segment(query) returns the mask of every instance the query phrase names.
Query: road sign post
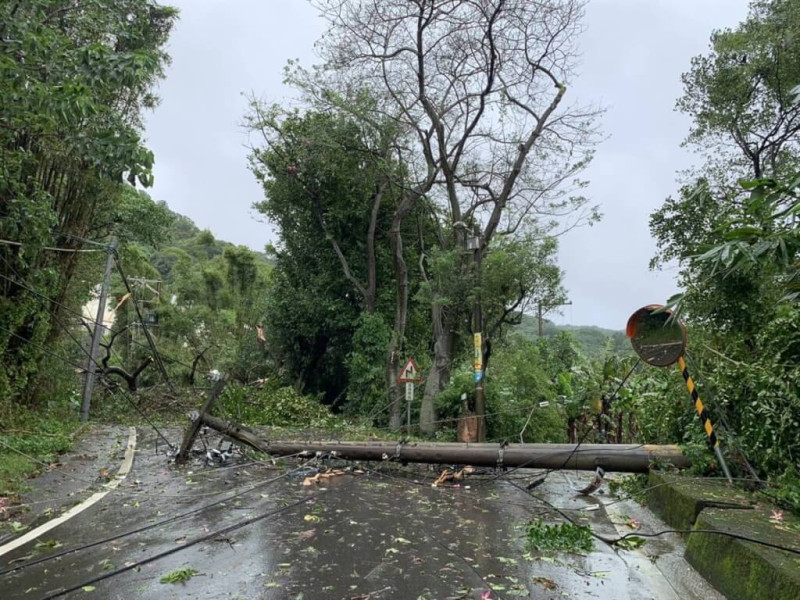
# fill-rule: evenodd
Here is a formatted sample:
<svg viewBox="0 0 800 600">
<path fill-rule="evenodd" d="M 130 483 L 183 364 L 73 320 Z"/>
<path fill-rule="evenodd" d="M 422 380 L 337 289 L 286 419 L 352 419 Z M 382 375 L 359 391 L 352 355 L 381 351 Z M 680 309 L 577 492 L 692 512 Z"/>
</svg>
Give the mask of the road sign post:
<svg viewBox="0 0 800 600">
<path fill-rule="evenodd" d="M 410 435 L 411 429 L 411 416 L 412 406 L 414 398 L 414 382 L 407 382 L 405 385 L 405 394 L 407 406 L 407 435 Z"/>
<path fill-rule="evenodd" d="M 414 396 L 414 384 L 423 381 L 419 374 L 419 369 L 413 357 L 408 359 L 397 378 L 397 383 L 405 383 L 405 393 L 407 408 L 407 434 L 410 434 L 411 428 L 411 413 Z"/>
</svg>

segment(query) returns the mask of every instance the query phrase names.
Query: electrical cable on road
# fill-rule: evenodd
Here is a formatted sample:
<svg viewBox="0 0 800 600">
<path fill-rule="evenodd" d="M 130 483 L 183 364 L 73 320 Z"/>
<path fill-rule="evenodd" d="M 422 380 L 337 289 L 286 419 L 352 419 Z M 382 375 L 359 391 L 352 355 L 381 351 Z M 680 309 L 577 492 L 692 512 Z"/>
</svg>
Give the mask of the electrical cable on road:
<svg viewBox="0 0 800 600">
<path fill-rule="evenodd" d="M 112 494 L 127 496 L 133 498 L 174 498 L 184 500 L 191 500 L 197 498 L 206 498 L 232 492 L 250 487 L 255 489 L 263 484 L 245 484 L 234 486 L 230 488 L 214 492 L 189 494 L 165 494 L 153 489 L 154 487 L 169 485 L 169 481 L 149 484 L 144 489 L 138 485 L 122 484 L 112 490 Z M 201 471 L 193 474 L 195 478 L 203 477 L 224 471 L 249 467 L 257 467 L 275 462 L 275 458 L 258 460 Z M 61 471 L 33 457 L 23 454 L 27 458 L 44 466 L 48 467 L 49 471 L 57 474 L 65 478 L 90 484 L 94 487 L 103 487 L 98 481 L 91 482 Z M 13 509 L 26 508 L 42 504 L 51 504 L 53 499 L 14 504 L 8 508 Z M 280 459 L 295 458 L 305 453 L 284 456 Z M 21 454 L 20 451 L 6 444 L 11 451 Z M 251 489 L 247 489 L 242 493 L 247 493 Z M 133 486 L 137 489 L 129 489 Z M 86 493 L 89 490 L 81 490 Z"/>
<path fill-rule="evenodd" d="M 494 589 L 489 581 L 478 570 L 475 565 L 470 562 L 462 555 L 443 543 L 434 536 L 426 533 L 425 539 L 432 541 L 446 552 L 456 557 L 468 567 L 481 581 L 486 588 L 491 591 L 498 600 L 502 600 L 502 596 Z M 388 476 L 389 479 L 409 485 L 416 485 L 415 482 L 406 480 L 400 477 Z M 365 472 L 374 474 L 382 478 L 387 478 L 387 475 L 381 471 L 370 469 L 365 469 Z"/>
<path fill-rule="evenodd" d="M 647 534 L 637 531 L 615 538 L 611 538 L 598 534 L 589 526 L 583 526 L 576 522 L 567 512 L 551 503 L 545 499 L 535 495 L 512 480 L 507 482 L 530 497 L 545 504 L 558 513 L 571 524 L 588 528 L 589 533 L 595 538 L 614 548 L 621 542 L 632 537 L 656 537 L 670 533 L 691 534 L 697 533 L 704 534 L 714 534 L 732 538 L 795 554 L 800 555 L 800 549 L 796 549 L 734 533 L 715 530 L 693 529 L 666 529 L 655 533 Z"/>
<path fill-rule="evenodd" d="M 79 546 L 48 555 L 4 570 L 0 570 L 0 576 L 15 572 L 68 555 L 95 547 L 171 523 L 207 510 L 243 496 L 253 491 L 267 486 L 272 483 L 288 477 L 307 466 L 312 459 L 303 464 L 280 475 L 254 485 L 248 489 L 205 505 L 147 525 L 142 527 Z M 228 492 L 232 490 L 224 490 Z"/>
<path fill-rule="evenodd" d="M 88 586 L 132 570 L 160 559 L 183 551 L 200 543 L 207 542 L 219 537 L 290 510 L 307 502 L 330 493 L 335 489 L 343 488 L 329 488 L 302 498 L 277 509 L 251 517 L 239 522 L 203 536 L 190 540 L 183 544 L 138 561 L 128 563 L 123 567 L 100 575 L 71 587 L 57 591 L 46 596 L 40 600 L 52 600 Z M 344 485 L 351 485 L 358 480 L 354 478 L 352 482 Z"/>
</svg>

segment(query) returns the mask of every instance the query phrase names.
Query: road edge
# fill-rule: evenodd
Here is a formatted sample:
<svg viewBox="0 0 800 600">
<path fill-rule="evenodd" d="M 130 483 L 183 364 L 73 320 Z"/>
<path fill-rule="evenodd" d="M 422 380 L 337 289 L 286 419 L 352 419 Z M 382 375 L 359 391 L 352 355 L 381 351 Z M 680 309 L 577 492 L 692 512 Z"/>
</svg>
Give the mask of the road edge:
<svg viewBox="0 0 800 600">
<path fill-rule="evenodd" d="M 0 547 L 0 557 L 32 541 L 81 513 L 101 500 L 112 491 L 117 488 L 129 473 L 132 467 L 136 449 L 137 434 L 135 427 L 129 427 L 129 437 L 124 458 L 119 470 L 113 480 L 104 485 L 104 490 L 96 493 L 59 516 L 14 539 Z"/>
</svg>

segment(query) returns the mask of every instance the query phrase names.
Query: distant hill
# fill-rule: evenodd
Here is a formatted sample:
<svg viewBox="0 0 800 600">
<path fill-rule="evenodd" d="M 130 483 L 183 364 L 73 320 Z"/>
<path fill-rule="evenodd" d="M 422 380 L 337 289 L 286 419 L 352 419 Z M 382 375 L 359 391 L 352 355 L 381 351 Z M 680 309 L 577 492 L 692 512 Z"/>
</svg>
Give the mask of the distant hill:
<svg viewBox="0 0 800 600">
<path fill-rule="evenodd" d="M 612 330 L 594 326 L 557 325 L 545 319 L 543 323 L 543 336 L 547 338 L 553 337 L 563 331 L 569 332 L 575 339 L 586 356 L 592 358 L 601 358 L 606 350 L 607 342 L 611 341 L 611 350 L 618 354 L 628 354 L 632 352 L 630 344 L 624 332 L 620 330 Z M 523 315 L 521 324 L 515 328 L 515 333 L 527 339 L 534 340 L 538 337 L 538 324 L 536 316 Z"/>
<path fill-rule="evenodd" d="M 175 212 L 163 205 L 166 211 L 172 218 L 172 223 L 167 234 L 166 238 L 158 249 L 147 247 L 148 254 L 152 264 L 160 273 L 164 281 L 168 283 L 172 283 L 172 268 L 182 256 L 188 255 L 199 271 L 212 260 L 223 255 L 226 249 L 234 249 L 238 248 L 235 244 L 215 238 L 210 230 L 202 230 L 188 217 Z M 271 258 L 263 252 L 252 251 L 258 263 L 272 264 Z"/>
</svg>

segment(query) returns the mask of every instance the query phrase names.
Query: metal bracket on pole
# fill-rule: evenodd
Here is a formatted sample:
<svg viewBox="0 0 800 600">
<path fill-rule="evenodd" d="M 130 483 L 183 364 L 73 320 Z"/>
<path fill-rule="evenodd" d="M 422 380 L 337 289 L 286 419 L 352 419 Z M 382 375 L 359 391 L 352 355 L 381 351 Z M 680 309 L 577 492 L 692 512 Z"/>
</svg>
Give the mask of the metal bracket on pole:
<svg viewBox="0 0 800 600">
<path fill-rule="evenodd" d="M 402 462 L 401 457 L 401 453 L 402 449 L 405 444 L 405 440 L 402 440 L 397 443 L 394 459 L 395 460 L 399 462 Z"/>
<path fill-rule="evenodd" d="M 498 451 L 497 465 L 497 469 L 499 470 L 504 469 L 504 449 L 505 445 L 501 444 Z"/>
</svg>

